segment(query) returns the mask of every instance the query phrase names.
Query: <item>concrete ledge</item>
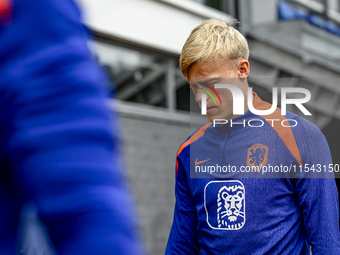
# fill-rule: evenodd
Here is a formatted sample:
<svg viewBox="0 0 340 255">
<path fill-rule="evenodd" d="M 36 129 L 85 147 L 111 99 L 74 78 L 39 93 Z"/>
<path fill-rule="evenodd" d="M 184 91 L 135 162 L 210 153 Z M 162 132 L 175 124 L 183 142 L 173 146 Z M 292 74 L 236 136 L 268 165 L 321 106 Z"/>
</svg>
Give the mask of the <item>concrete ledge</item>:
<svg viewBox="0 0 340 255">
<path fill-rule="evenodd" d="M 110 110 L 115 110 L 121 115 L 127 117 L 142 119 L 153 120 L 151 121 L 173 124 L 186 126 L 199 127 L 203 126 L 209 122 L 207 118 L 199 114 L 186 112 L 182 111 L 171 112 L 165 108 L 151 106 L 111 99 L 109 99 L 108 103 Z"/>
<path fill-rule="evenodd" d="M 235 19 L 234 18 L 227 14 L 223 12 L 210 7 L 203 4 L 192 1 L 186 0 L 157 0 L 164 3 L 165 3 L 183 10 L 189 13 L 196 14 L 194 15 L 200 16 L 203 18 L 212 18 L 219 19 L 223 20 L 227 22 L 231 22 Z"/>
</svg>

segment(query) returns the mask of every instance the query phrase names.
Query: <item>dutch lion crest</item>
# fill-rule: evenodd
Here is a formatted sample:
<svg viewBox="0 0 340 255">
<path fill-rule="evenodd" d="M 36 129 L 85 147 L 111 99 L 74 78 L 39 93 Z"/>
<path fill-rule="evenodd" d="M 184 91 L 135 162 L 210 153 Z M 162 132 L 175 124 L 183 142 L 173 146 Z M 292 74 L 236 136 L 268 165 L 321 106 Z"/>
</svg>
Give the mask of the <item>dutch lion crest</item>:
<svg viewBox="0 0 340 255">
<path fill-rule="evenodd" d="M 248 148 L 247 157 L 247 165 L 251 167 L 255 167 L 257 169 L 261 169 L 261 167 L 266 165 L 268 160 L 268 147 L 264 145 L 260 144 L 256 144 Z"/>
</svg>

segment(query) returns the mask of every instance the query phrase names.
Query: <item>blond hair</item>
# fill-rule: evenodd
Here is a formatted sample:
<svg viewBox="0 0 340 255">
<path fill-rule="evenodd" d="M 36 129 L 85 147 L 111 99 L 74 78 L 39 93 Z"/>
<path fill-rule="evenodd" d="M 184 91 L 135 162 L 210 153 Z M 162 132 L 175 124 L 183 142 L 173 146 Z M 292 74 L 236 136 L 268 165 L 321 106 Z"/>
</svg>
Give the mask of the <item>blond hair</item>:
<svg viewBox="0 0 340 255">
<path fill-rule="evenodd" d="M 236 29 L 231 25 L 229 25 L 222 21 L 214 19 L 210 19 L 197 26 L 191 33 L 183 47 L 180 58 L 180 66 L 182 74 L 186 77 L 188 71 L 193 64 L 197 62 L 202 62 L 220 58 L 228 62 L 230 62 L 241 59 L 249 59 L 249 49 L 248 44 L 244 36 Z"/>
</svg>

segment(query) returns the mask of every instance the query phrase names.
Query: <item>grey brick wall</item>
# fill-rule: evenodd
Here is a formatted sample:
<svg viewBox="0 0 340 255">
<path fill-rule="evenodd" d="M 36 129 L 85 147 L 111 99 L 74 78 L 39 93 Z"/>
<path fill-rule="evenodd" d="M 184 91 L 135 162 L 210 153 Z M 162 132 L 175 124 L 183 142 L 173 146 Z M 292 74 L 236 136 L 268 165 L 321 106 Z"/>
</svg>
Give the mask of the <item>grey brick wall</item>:
<svg viewBox="0 0 340 255">
<path fill-rule="evenodd" d="M 189 127 L 177 124 L 172 124 L 162 123 L 155 121 L 121 117 L 121 124 L 123 135 L 123 149 L 126 166 L 128 170 L 128 177 L 130 185 L 132 189 L 140 218 L 141 233 L 147 248 L 148 255 L 155 255 L 164 254 L 165 249 L 173 218 L 173 213 L 175 201 L 174 193 L 175 177 L 175 160 L 177 151 L 180 146 L 190 134 Z"/>
</svg>

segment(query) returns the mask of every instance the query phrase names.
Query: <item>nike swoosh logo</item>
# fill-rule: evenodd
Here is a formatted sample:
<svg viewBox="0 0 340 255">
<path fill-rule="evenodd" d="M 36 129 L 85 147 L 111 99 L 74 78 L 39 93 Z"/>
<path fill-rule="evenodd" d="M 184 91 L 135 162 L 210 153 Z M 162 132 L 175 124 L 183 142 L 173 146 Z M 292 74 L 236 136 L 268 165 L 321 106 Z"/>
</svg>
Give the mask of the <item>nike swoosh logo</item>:
<svg viewBox="0 0 340 255">
<path fill-rule="evenodd" d="M 210 159 L 205 160 L 201 161 L 196 161 L 199 159 L 197 158 L 196 157 L 195 164 L 196 166 L 200 164 L 210 160 Z"/>
</svg>

